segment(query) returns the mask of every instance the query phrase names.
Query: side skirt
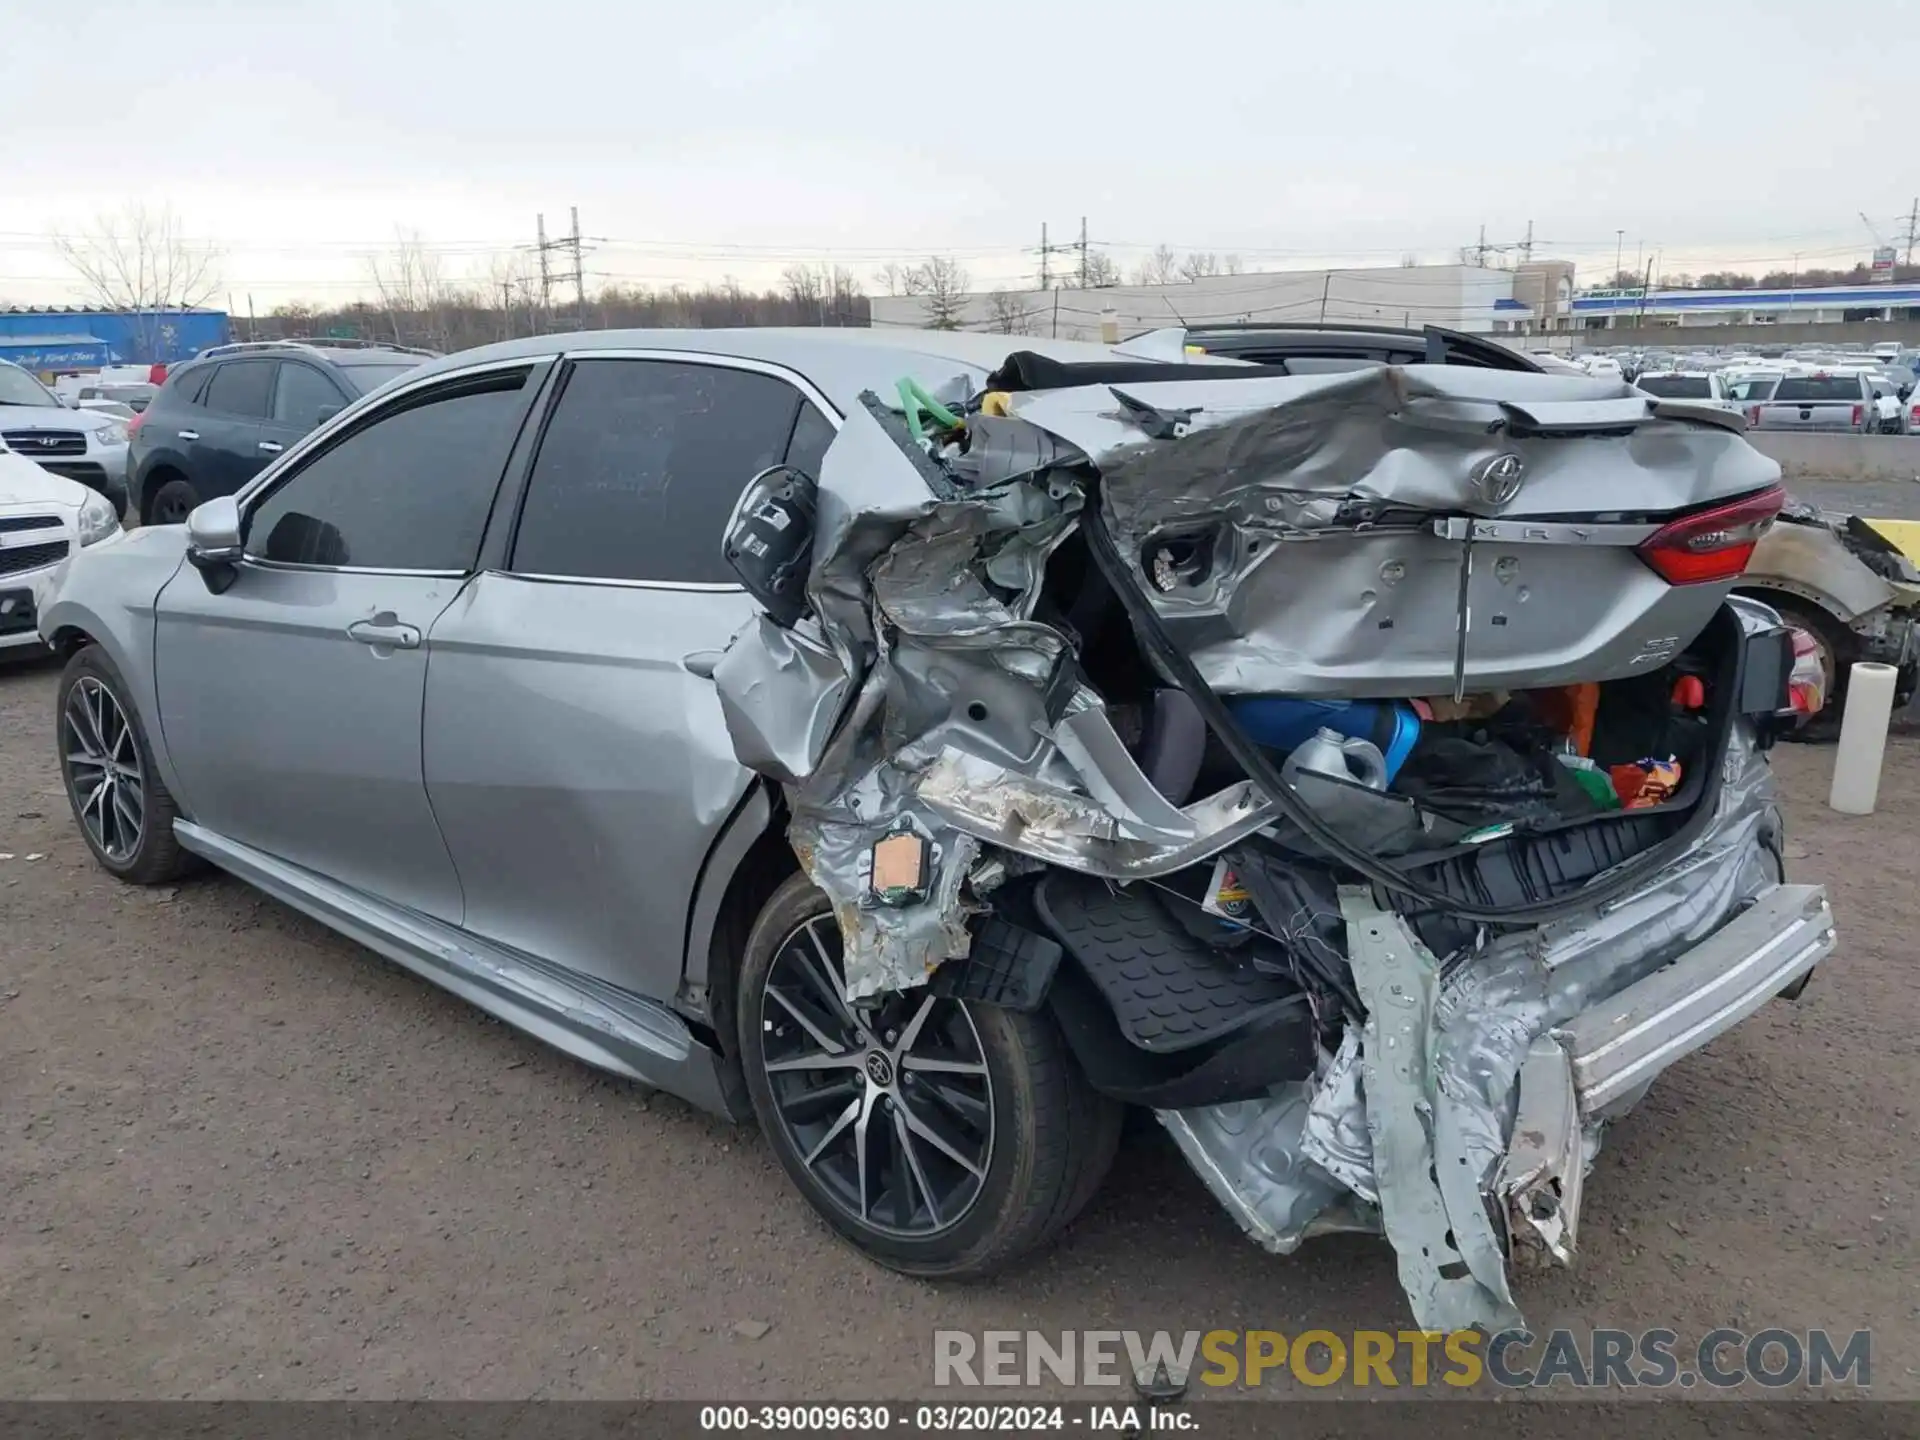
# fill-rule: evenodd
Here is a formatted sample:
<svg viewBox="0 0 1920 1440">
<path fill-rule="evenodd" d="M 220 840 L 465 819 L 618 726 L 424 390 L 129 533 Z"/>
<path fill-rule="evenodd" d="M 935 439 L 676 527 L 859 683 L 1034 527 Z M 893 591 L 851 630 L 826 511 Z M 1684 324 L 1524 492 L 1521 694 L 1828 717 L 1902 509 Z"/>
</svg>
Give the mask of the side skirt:
<svg viewBox="0 0 1920 1440">
<path fill-rule="evenodd" d="M 591 1066 L 668 1091 L 705 1110 L 738 1120 L 726 1102 L 719 1057 L 695 1038 L 681 1018 L 661 1004 L 531 956 L 495 946 L 443 922 L 391 904 L 181 819 L 174 827 L 179 844 L 231 874 L 530 1035 Z"/>
</svg>

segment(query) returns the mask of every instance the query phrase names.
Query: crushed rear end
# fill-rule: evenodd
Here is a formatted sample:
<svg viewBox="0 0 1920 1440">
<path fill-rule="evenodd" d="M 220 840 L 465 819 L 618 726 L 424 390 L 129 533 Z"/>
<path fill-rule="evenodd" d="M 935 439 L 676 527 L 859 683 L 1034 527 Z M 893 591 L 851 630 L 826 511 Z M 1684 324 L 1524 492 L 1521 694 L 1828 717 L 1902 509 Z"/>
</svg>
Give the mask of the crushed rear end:
<svg viewBox="0 0 1920 1440">
<path fill-rule="evenodd" d="M 728 546 L 767 611 L 730 646 L 714 673 L 740 760 L 783 784 L 795 851 L 838 915 L 849 999 L 914 988 L 1051 1011 L 1096 1089 L 1155 1111 L 1207 1185 L 1258 1243 L 1280 1253 L 1327 1229 L 1379 1230 L 1393 1244 L 1416 1321 L 1429 1329 L 1516 1324 L 1509 1269 L 1575 1258 L 1582 1181 L 1605 1122 L 1631 1105 L 1660 1071 L 1803 980 L 1834 942 L 1824 893 L 1784 881 L 1779 809 L 1763 751 L 1788 704 L 1792 635 L 1766 607 L 1728 593 L 1781 502 L 1777 470 L 1720 410 L 1652 400 L 1616 381 L 1433 365 L 1315 376 L 1013 356 L 985 382 L 932 375 L 851 415 L 816 478 L 774 472 L 747 489 Z"/>
</svg>

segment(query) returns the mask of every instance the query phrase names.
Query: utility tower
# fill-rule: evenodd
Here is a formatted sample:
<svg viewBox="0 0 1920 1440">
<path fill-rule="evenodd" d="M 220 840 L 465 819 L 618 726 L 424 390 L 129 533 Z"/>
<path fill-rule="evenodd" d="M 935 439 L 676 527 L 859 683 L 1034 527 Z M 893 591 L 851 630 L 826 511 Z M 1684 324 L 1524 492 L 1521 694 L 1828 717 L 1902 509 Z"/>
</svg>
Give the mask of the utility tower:
<svg viewBox="0 0 1920 1440">
<path fill-rule="evenodd" d="M 1040 262 L 1039 281 L 1041 290 L 1053 289 L 1055 276 L 1051 263 L 1051 256 L 1077 254 L 1077 263 L 1068 271 L 1076 276 L 1074 283 L 1085 289 L 1089 278 L 1089 255 L 1086 217 L 1081 217 L 1079 241 L 1060 244 L 1050 244 L 1047 224 L 1043 221 L 1039 248 Z"/>
<path fill-rule="evenodd" d="M 576 305 L 573 323 L 575 329 L 586 329 L 587 309 L 584 285 L 584 247 L 580 231 L 578 209 L 570 206 L 570 233 L 548 240 L 543 214 L 537 217 L 537 251 L 540 279 L 540 317 L 537 328 L 542 334 L 552 328 L 552 291 L 557 278 L 564 280 L 568 268 L 557 270 L 551 257 L 557 252 L 570 258 Z"/>
</svg>

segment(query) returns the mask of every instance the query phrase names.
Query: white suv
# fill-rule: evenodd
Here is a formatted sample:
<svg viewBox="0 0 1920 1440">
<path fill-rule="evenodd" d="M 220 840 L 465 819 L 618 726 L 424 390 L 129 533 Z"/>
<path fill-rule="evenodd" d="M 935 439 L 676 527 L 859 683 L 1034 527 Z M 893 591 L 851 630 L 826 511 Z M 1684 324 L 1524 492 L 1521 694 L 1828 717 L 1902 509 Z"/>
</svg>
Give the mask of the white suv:
<svg viewBox="0 0 1920 1440">
<path fill-rule="evenodd" d="M 0 361 L 0 446 L 106 496 L 117 513 L 124 507 L 127 491 L 129 424 L 109 415 L 71 408 L 27 371 L 7 361 Z"/>
<path fill-rule="evenodd" d="M 70 554 L 119 531 L 118 513 L 102 495 L 0 448 L 0 656 L 21 649 L 45 649 L 37 630 L 39 607 L 53 579 Z"/>
</svg>

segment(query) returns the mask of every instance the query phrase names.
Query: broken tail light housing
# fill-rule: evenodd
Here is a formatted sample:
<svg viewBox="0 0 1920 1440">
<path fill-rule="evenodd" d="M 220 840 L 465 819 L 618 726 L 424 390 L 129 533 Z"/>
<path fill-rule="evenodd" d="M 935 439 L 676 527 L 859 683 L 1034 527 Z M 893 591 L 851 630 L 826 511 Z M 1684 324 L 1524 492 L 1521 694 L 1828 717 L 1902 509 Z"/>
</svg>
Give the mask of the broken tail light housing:
<svg viewBox="0 0 1920 1440">
<path fill-rule="evenodd" d="M 1851 424 L 1857 427 L 1862 424 L 1864 409 L 1862 405 L 1857 404 L 1852 407 L 1851 416 Z"/>
<path fill-rule="evenodd" d="M 1638 546 L 1639 556 L 1669 584 L 1697 584 L 1733 579 L 1744 571 L 1755 546 L 1786 501 L 1785 490 L 1776 486 L 1715 507 L 1679 517 L 1662 527 Z"/>
</svg>

